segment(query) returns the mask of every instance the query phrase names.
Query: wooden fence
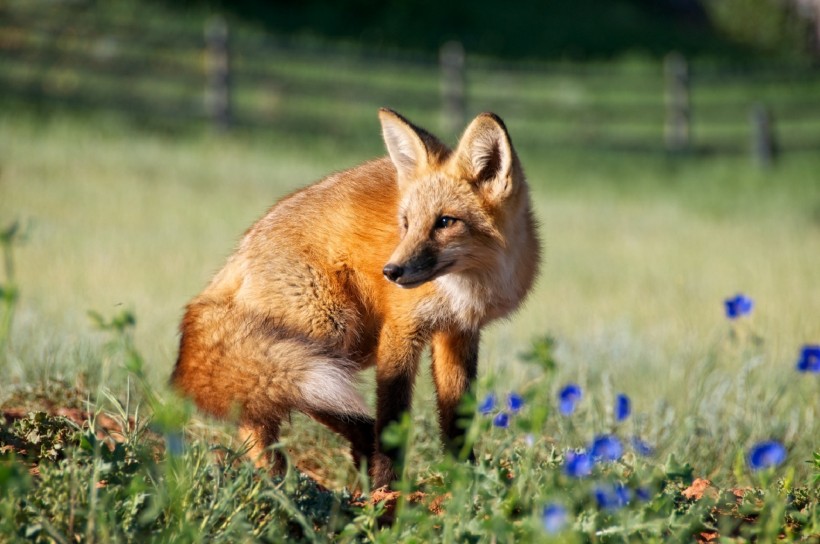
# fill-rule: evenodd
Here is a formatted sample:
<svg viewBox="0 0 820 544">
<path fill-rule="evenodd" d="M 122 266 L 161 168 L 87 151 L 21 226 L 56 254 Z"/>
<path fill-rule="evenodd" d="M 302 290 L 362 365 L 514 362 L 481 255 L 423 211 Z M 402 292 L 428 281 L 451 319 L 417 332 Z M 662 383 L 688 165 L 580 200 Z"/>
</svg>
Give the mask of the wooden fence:
<svg viewBox="0 0 820 544">
<path fill-rule="evenodd" d="M 519 144 L 553 148 L 609 149 L 624 152 L 673 152 L 754 153 L 762 164 L 770 164 L 779 152 L 820 151 L 820 72 L 814 69 L 777 66 L 737 68 L 693 65 L 674 53 L 663 62 L 608 63 L 511 63 L 472 58 L 457 42 L 443 45 L 439 59 L 415 55 L 375 55 L 354 47 L 330 48 L 291 43 L 263 33 L 233 32 L 224 19 L 211 19 L 199 30 L 163 21 L 102 20 L 92 17 L 55 18 L 36 13 L 0 8 L 0 108 L 66 108 L 111 111 L 145 124 L 179 128 L 208 124 L 221 133 L 232 130 L 273 131 L 290 134 L 323 134 L 344 139 L 374 138 L 376 108 L 390 106 L 452 139 L 471 114 L 489 110 L 498 112 L 514 129 Z"/>
</svg>

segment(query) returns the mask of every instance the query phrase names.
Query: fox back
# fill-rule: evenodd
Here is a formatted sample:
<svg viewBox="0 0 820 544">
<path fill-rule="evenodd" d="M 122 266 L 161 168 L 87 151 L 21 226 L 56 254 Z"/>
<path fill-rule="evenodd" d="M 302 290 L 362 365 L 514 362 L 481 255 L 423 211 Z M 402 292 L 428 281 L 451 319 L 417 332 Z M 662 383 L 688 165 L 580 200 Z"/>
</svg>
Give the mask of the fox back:
<svg viewBox="0 0 820 544">
<path fill-rule="evenodd" d="M 444 443 L 459 448 L 462 438 L 455 420 L 456 406 L 476 375 L 479 334 L 482 326 L 515 310 L 530 289 L 538 270 L 539 248 L 526 180 L 503 122 L 492 114 L 482 114 L 469 125 L 456 149 L 450 150 L 432 135 L 385 108 L 379 114 L 389 156 L 328 177 L 281 200 L 245 233 L 235 253 L 202 293 L 189 302 L 181 327 L 180 353 L 171 379 L 176 388 L 213 416 L 235 419 L 259 463 L 269 462 L 269 446 L 277 441 L 280 424 L 292 409 L 303 411 L 350 440 L 355 462 L 367 462 L 376 487 L 391 482 L 400 453 L 383 447 L 379 438 L 383 429 L 410 408 L 413 382 L 423 347 L 432 343 L 434 377 Z M 355 388 L 355 372 L 375 364 L 377 387 L 375 420 Z"/>
</svg>

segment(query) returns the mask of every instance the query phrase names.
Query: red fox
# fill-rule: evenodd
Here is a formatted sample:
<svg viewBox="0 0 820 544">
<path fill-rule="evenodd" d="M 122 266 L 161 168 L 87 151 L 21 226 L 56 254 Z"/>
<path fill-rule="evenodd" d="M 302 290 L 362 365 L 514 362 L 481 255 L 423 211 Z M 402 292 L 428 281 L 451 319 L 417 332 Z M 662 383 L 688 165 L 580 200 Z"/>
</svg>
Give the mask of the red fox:
<svg viewBox="0 0 820 544">
<path fill-rule="evenodd" d="M 470 123 L 454 151 L 392 110 L 380 109 L 379 116 L 388 156 L 327 177 L 281 200 L 245 233 L 235 253 L 202 293 L 189 302 L 182 323 L 179 356 L 171 379 L 174 386 L 205 412 L 224 418 L 235 417 L 259 464 L 282 465 L 281 457 L 269 458 L 266 448 L 277 441 L 281 424 L 293 409 L 304 412 L 350 440 L 354 462 L 367 461 L 373 487 L 385 486 L 396 478 L 394 466 L 400 453 L 381 444 L 382 431 L 410 408 L 414 381 L 423 348 L 432 344 L 432 366 L 442 438 L 446 446 L 460 450 L 464 432 L 456 422 L 458 404 L 476 376 L 480 330 L 485 324 L 514 312 L 531 288 L 539 266 L 539 242 L 524 174 L 503 121 L 492 113 L 481 114 Z M 355 387 L 355 372 L 376 365 L 376 416 L 374 420 Z"/>
</svg>

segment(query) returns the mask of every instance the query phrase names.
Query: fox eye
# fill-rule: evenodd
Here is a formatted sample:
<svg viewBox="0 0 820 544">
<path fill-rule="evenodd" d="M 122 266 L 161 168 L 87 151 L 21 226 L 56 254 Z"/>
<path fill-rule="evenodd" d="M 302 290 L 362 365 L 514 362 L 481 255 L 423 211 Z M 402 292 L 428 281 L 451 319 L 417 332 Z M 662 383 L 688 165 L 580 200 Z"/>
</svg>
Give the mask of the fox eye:
<svg viewBox="0 0 820 544">
<path fill-rule="evenodd" d="M 436 230 L 449 228 L 459 220 L 455 218 L 448 216 L 440 216 L 436 221 L 434 227 Z"/>
<path fill-rule="evenodd" d="M 406 217 L 402 217 L 402 225 L 404 230 L 407 230 L 409 225 L 407 217 L 405 216 Z"/>
</svg>

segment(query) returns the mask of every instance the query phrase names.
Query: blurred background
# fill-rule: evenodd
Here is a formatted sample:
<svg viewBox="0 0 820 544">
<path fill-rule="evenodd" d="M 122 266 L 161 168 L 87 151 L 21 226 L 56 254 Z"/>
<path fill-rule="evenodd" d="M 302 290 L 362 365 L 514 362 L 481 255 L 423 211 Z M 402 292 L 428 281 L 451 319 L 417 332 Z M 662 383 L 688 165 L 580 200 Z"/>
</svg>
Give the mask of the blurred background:
<svg viewBox="0 0 820 544">
<path fill-rule="evenodd" d="M 474 114 L 493 110 L 505 120 L 529 177 L 546 249 L 542 277 L 528 305 L 513 320 L 496 325 L 484 339 L 482 372 L 507 372 L 506 383 L 524 382 L 530 374 L 517 360 L 534 339 L 548 334 L 557 340 L 562 377 L 637 389 L 648 372 L 661 377 L 652 395 L 680 396 L 680 381 L 710 360 L 709 380 L 735 375 L 748 359 L 712 357 L 728 338 L 755 338 L 764 358 L 761 384 L 792 363 L 800 345 L 820 338 L 820 0 L 634 0 L 518 1 L 505 6 L 484 0 L 442 2 L 394 0 L 298 1 L 0 0 L 0 225 L 20 225 L 4 285 L 16 284 L 19 297 L 11 329 L 10 381 L 27 381 L 48 372 L 73 376 L 82 365 L 101 364 L 89 309 L 108 317 L 126 308 L 137 315 L 137 344 L 146 355 L 157 383 L 165 383 L 176 354 L 176 328 L 184 305 L 222 264 L 243 231 L 278 198 L 325 175 L 384 154 L 376 111 L 388 105 L 452 143 Z M 740 290 L 756 301 L 753 327 L 736 334 L 723 313 L 723 300 Z"/>
<path fill-rule="evenodd" d="M 4 111 L 111 113 L 151 130 L 188 131 L 209 128 L 325 138 L 350 146 L 381 147 L 373 137 L 373 108 L 386 104 L 452 139 L 472 114 L 489 109 L 500 113 L 515 129 L 516 141 L 523 146 L 645 153 L 682 150 L 700 153 L 748 153 L 751 145 L 765 162 L 777 151 L 820 151 L 820 86 L 817 68 L 820 55 L 820 3 L 814 0 L 580 0 L 571 3 L 525 0 L 505 9 L 485 0 L 443 2 L 390 0 L 298 1 L 22 0 L 0 1 L 0 97 Z"/>
</svg>

